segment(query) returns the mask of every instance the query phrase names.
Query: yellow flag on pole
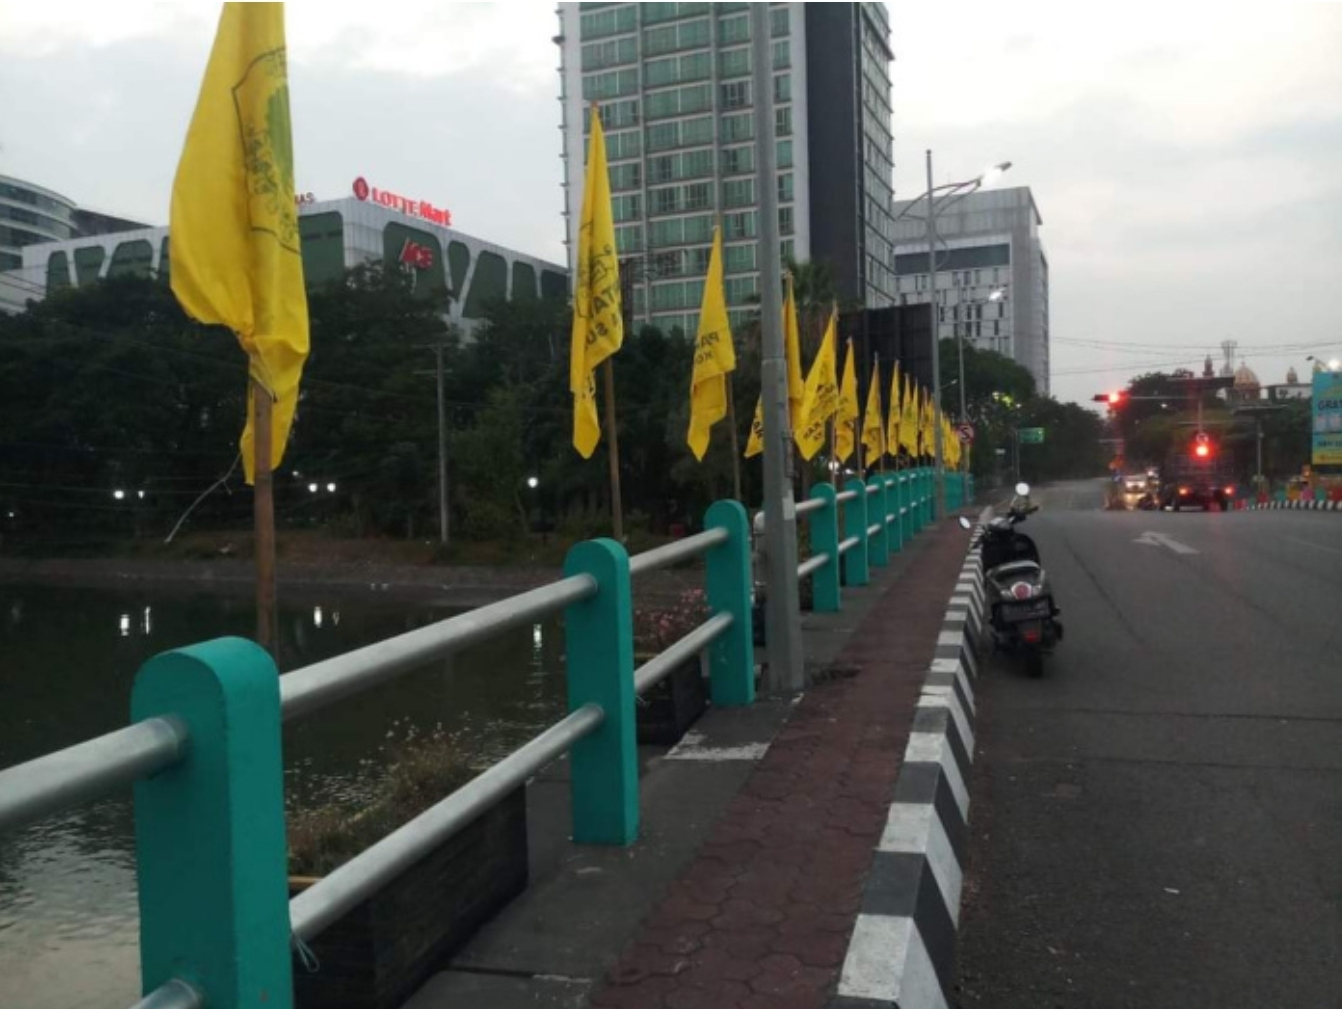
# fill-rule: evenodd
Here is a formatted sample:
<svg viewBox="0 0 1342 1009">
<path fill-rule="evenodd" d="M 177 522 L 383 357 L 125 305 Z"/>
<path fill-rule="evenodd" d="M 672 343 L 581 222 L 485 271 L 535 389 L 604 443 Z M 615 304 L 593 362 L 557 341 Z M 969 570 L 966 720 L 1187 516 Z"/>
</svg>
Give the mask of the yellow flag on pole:
<svg viewBox="0 0 1342 1009">
<path fill-rule="evenodd" d="M 728 393 L 726 376 L 737 368 L 725 297 L 720 231 L 715 231 L 698 326 L 691 391 L 690 424 L 687 441 L 697 460 L 702 461 L 709 445 L 712 427 L 728 415 Z"/>
<path fill-rule="evenodd" d="M 798 440 L 802 407 L 805 391 L 805 379 L 802 372 L 799 326 L 791 275 L 786 278 L 786 292 L 783 310 L 783 321 L 786 359 L 785 363 L 788 391 L 789 421 L 794 430 L 794 440 Z M 764 413 L 762 398 L 758 402 L 747 447 L 744 454 L 745 458 L 751 458 L 764 452 Z"/>
<path fill-rule="evenodd" d="M 819 351 L 806 380 L 797 440 L 801 456 L 809 462 L 825 444 L 828 423 L 838 411 L 840 397 L 836 364 L 837 317 L 832 314 Z"/>
<path fill-rule="evenodd" d="M 594 103 L 590 115 L 590 138 L 575 273 L 574 316 L 570 353 L 570 388 L 574 398 L 573 444 L 583 458 L 590 458 L 602 437 L 595 395 L 597 367 L 621 348 L 623 339 L 621 292 L 606 151 L 599 109 Z"/>
<path fill-rule="evenodd" d="M 901 443 L 900 438 L 900 429 L 902 417 L 900 369 L 897 360 L 893 367 L 886 435 L 886 453 L 893 458 L 898 458 Z"/>
<path fill-rule="evenodd" d="M 916 458 L 919 453 L 919 440 L 918 435 L 919 419 L 917 402 L 919 393 L 910 376 L 906 375 L 902 400 L 902 415 L 899 433 L 901 447 L 906 451 L 911 458 Z"/>
<path fill-rule="evenodd" d="M 863 432 L 862 443 L 866 452 L 865 462 L 867 466 L 875 466 L 886 452 L 885 423 L 880 385 L 881 378 L 878 357 L 874 361 L 863 422 Z"/>
<path fill-rule="evenodd" d="M 204 323 L 228 326 L 248 356 L 250 376 L 273 396 L 271 467 L 280 464 L 296 410 L 301 373 L 309 350 L 309 323 L 296 207 L 283 3 L 225 3 L 173 186 L 170 213 L 170 287 L 187 314 Z M 249 391 L 248 419 L 240 442 L 247 483 L 255 477 L 254 408 Z"/>
<path fill-rule="evenodd" d="M 836 413 L 835 454 L 840 461 L 846 462 L 853 456 L 856 447 L 858 422 L 861 416 L 861 407 L 859 398 L 854 349 L 850 338 L 847 345 L 847 356 L 839 392 L 839 405 Z"/>
</svg>

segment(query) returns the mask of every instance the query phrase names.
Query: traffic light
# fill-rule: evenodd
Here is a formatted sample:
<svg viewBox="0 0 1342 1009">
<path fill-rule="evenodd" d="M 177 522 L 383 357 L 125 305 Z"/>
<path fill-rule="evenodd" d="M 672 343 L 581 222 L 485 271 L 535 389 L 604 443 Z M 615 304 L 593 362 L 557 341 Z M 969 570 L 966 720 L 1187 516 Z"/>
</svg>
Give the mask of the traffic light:
<svg viewBox="0 0 1342 1009">
<path fill-rule="evenodd" d="M 1199 432 L 1195 437 L 1194 454 L 1199 459 L 1210 459 L 1212 452 L 1212 448 L 1209 436 L 1204 432 Z"/>
<path fill-rule="evenodd" d="M 1122 406 L 1127 402 L 1128 394 L 1124 391 L 1115 391 L 1105 394 L 1100 394 L 1093 397 L 1094 402 L 1107 404 L 1112 409 L 1116 409 Z"/>
</svg>

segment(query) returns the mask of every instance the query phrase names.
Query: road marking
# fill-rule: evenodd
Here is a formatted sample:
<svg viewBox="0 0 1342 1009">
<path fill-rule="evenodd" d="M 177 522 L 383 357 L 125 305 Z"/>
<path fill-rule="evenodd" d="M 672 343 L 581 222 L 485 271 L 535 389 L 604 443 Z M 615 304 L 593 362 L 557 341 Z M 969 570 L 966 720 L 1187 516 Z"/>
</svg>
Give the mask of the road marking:
<svg viewBox="0 0 1342 1009">
<path fill-rule="evenodd" d="M 1328 552 L 1342 554 L 1342 549 L 1337 548 L 1293 537 L 1288 536 L 1284 538 L 1291 542 L 1318 550 L 1322 550 Z"/>
<path fill-rule="evenodd" d="M 1199 551 L 1179 542 L 1164 534 L 1152 532 L 1148 532 L 1133 542 L 1139 545 L 1154 546 L 1160 548 L 1166 548 L 1179 555 L 1197 555 Z"/>
</svg>

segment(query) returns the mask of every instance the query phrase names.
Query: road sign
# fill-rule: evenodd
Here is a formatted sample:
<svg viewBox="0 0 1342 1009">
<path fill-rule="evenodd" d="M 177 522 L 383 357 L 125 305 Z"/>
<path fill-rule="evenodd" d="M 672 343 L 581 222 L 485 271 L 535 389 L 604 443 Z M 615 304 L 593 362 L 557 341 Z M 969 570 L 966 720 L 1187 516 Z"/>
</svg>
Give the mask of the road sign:
<svg viewBox="0 0 1342 1009">
<path fill-rule="evenodd" d="M 973 424 L 965 423 L 958 426 L 957 430 L 958 436 L 961 442 L 968 445 L 972 445 L 975 439 L 975 429 Z"/>
<path fill-rule="evenodd" d="M 1020 444 L 1030 444 L 1039 445 L 1045 443 L 1045 428 L 1025 428 L 1017 430 L 1018 440 Z"/>
</svg>

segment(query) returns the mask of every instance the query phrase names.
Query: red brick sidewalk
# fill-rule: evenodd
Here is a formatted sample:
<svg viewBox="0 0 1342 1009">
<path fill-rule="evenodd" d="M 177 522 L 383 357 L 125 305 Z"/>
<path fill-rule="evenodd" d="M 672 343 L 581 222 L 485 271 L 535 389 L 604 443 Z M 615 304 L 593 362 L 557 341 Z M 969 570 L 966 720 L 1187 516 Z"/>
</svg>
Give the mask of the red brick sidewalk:
<svg viewBox="0 0 1342 1009">
<path fill-rule="evenodd" d="M 834 995 L 874 848 L 884 828 L 916 703 L 930 664 L 946 607 L 967 548 L 967 537 L 949 522 L 933 532 L 904 575 L 876 603 L 836 662 L 861 669 L 857 676 L 810 689 L 767 754 L 698 853 L 610 973 L 591 1005 L 612 1009 L 819 1009 Z"/>
</svg>

